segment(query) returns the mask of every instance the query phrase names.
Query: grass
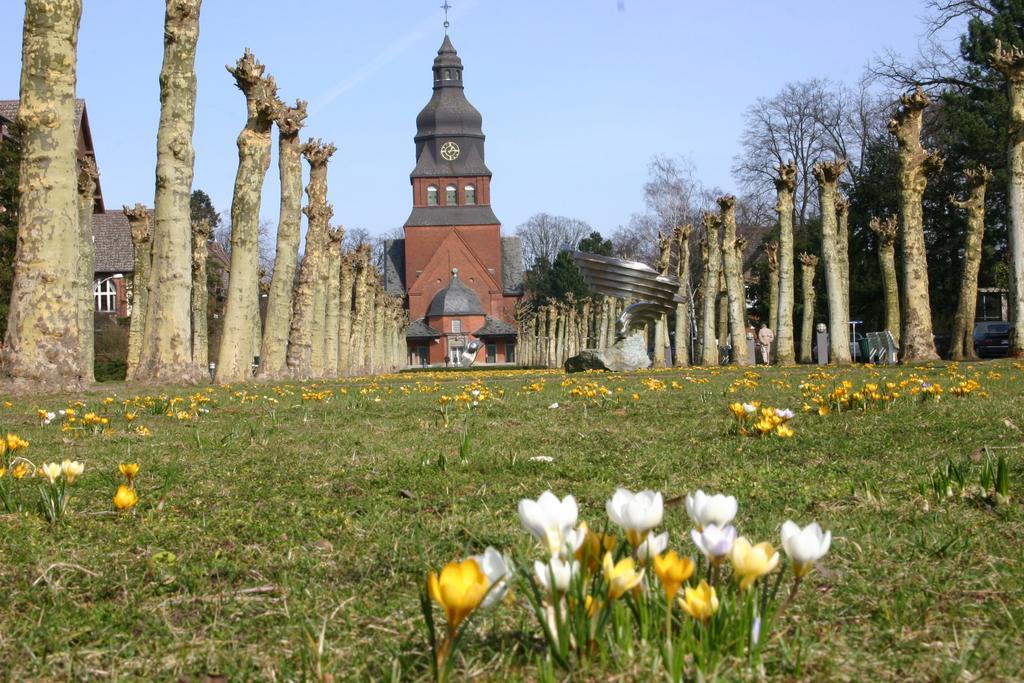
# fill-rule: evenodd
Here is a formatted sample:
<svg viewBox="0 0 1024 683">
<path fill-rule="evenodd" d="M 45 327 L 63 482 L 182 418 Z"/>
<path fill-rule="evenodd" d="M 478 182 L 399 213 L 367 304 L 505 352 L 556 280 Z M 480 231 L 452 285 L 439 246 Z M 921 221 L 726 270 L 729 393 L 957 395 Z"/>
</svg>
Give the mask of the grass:
<svg viewBox="0 0 1024 683">
<path fill-rule="evenodd" d="M 295 384 L 203 389 L 210 410 L 186 421 L 164 415 L 163 403 L 138 388 L 115 384 L 84 396 L 8 397 L 12 405 L 0 409 L 0 427 L 32 442 L 25 455 L 36 463 L 67 458 L 85 461 L 66 520 L 51 528 L 35 510 L 35 481 L 13 482 L 24 511 L 0 515 L 0 680 L 343 680 L 420 679 L 430 675 L 418 599 L 426 571 L 493 545 L 526 563 L 539 555 L 515 516 L 517 500 L 548 490 L 577 496 L 584 520 L 604 524 L 604 502 L 617 486 L 661 489 L 669 499 L 697 488 L 738 496 L 740 533 L 778 545 L 779 524 L 817 520 L 834 532 L 833 546 L 766 647 L 764 676 L 792 680 L 1012 680 L 1024 675 L 1024 512 L 1024 366 L 998 361 L 971 365 L 884 369 L 848 368 L 812 380 L 825 386 L 924 377 L 949 387 L 954 371 L 976 379 L 989 395 L 926 401 L 906 395 L 889 407 L 822 416 L 804 412 L 800 385 L 816 368 L 758 369 L 754 380 L 734 368 L 573 377 L 573 385 L 596 381 L 613 395 L 599 402 L 572 396 L 562 373 L 538 371 L 417 374 L 319 383 L 305 392 Z M 458 678 L 537 679 L 541 637 L 519 594 L 511 604 L 476 619 L 456 671 Z M 1009 463 L 1011 503 L 995 506 L 972 496 L 937 500 L 929 489 L 933 474 L 947 462 L 970 463 L 999 451 Z M 744 437 L 732 433 L 728 404 L 741 399 L 797 409 L 794 439 Z M 58 424 L 40 425 L 36 409 L 57 410 L 78 399 L 110 419 L 116 434 L 68 435 Z M 654 654 L 640 651 L 634 657 L 594 664 L 580 679 L 653 680 Z M 112 512 L 118 462 L 138 461 L 140 503 L 132 516 Z M 467 411 L 452 403 L 449 428 L 443 428 L 438 396 L 459 394 L 473 380 L 500 397 Z M 685 509 L 674 505 L 665 512 L 671 547 L 692 554 Z M 742 662 L 729 661 L 719 673 L 723 679 L 758 679 Z M 132 426 L 123 421 L 121 401 L 138 396 L 138 416 Z M 152 431 L 148 438 L 125 432 L 140 423 Z M 168 396 L 188 397 L 195 389 L 164 390 Z"/>
</svg>

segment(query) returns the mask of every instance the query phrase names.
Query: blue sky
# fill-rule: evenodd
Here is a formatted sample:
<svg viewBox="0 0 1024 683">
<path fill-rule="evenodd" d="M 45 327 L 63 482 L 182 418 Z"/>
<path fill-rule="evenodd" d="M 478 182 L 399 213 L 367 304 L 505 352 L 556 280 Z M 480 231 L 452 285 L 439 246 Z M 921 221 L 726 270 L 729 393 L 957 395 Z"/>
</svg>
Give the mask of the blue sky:
<svg viewBox="0 0 1024 683">
<path fill-rule="evenodd" d="M 729 169 L 738 147 L 744 109 L 759 96 L 773 96 L 785 82 L 820 77 L 855 83 L 868 60 L 888 47 L 910 55 L 921 37 L 924 3 L 914 0 L 740 0 L 709 2 L 702 0 L 452 0 L 451 37 L 465 64 L 466 97 L 483 113 L 494 210 L 509 232 L 537 211 L 577 217 L 608 234 L 643 207 L 642 187 L 652 155 L 685 155 L 693 161 L 703 182 L 734 191 Z M 290 0 L 205 0 L 197 59 L 196 186 L 208 192 L 219 210 L 228 215 L 237 159 L 235 140 L 245 117 L 244 100 L 224 68 L 249 47 L 277 79 L 282 100 L 308 99 L 311 111 L 304 134 L 333 141 L 339 148 L 330 168 L 329 184 L 336 222 L 380 233 L 402 226 L 410 211 L 415 116 L 431 96 L 431 63 L 443 37 L 441 0 Z M 86 0 L 79 45 L 79 95 L 87 100 L 107 207 L 152 202 L 163 13 L 159 0 Z M 0 97 L 17 98 L 20 60 L 21 21 L 0 22 Z M 261 214 L 276 222 L 278 191 L 275 159 L 267 176 Z"/>
</svg>

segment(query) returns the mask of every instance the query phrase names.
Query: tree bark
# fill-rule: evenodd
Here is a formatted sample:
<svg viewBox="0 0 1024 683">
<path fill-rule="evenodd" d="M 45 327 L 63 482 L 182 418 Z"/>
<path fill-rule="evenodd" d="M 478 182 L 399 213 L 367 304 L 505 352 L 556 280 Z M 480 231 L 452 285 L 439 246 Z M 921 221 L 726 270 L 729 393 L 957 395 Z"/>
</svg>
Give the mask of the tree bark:
<svg viewBox="0 0 1024 683">
<path fill-rule="evenodd" d="M 690 298 L 689 294 L 690 270 L 690 262 L 689 239 L 693 229 L 692 223 L 675 227 L 673 234 L 677 247 L 677 262 L 676 275 L 679 285 L 676 293 L 682 300 L 676 304 L 675 336 L 676 350 L 674 361 L 675 367 L 687 367 L 690 363 Z"/>
<path fill-rule="evenodd" d="M 987 184 L 992 176 L 992 172 L 983 166 L 976 170 L 968 170 L 964 172 L 965 179 L 969 192 L 968 199 L 959 202 L 955 197 L 949 197 L 950 205 L 968 211 L 968 224 L 963 261 L 963 269 L 958 304 L 953 322 L 950 351 L 950 358 L 954 360 L 976 359 L 977 355 L 974 346 L 973 337 L 978 287 L 978 275 L 981 263 L 985 216 L 985 199 Z"/>
<path fill-rule="evenodd" d="M 82 382 L 89 384 L 95 382 L 94 367 L 94 335 L 95 301 L 93 290 L 95 256 L 93 237 L 93 214 L 95 202 L 95 193 L 99 176 L 94 159 L 87 156 L 80 165 L 78 182 L 79 236 L 79 253 L 76 288 L 79 295 L 79 325 L 81 345 Z"/>
<path fill-rule="evenodd" d="M 549 301 L 547 305 L 547 349 L 545 362 L 547 367 L 552 368 L 559 366 L 558 357 L 556 353 L 557 349 L 558 325 L 558 307 L 555 302 Z"/>
<path fill-rule="evenodd" d="M 166 0 L 163 64 L 160 75 L 161 114 L 157 137 L 156 183 L 152 235 L 153 257 L 141 352 L 135 379 L 150 382 L 193 382 L 199 379 L 193 360 L 191 326 L 191 195 L 194 165 L 193 137 L 196 95 L 195 55 L 199 32 L 200 0 Z"/>
<path fill-rule="evenodd" d="M 361 374 L 365 372 L 363 348 L 365 344 L 364 338 L 366 333 L 368 309 L 367 299 L 368 275 L 370 252 L 369 246 L 361 243 L 355 252 L 355 269 L 352 334 L 350 341 L 350 366 L 353 374 Z"/>
<path fill-rule="evenodd" d="M 192 224 L 192 281 L 191 304 L 192 328 L 192 345 L 193 363 L 198 374 L 208 372 L 209 355 L 208 314 L 208 281 L 207 268 L 208 246 L 211 227 L 207 219 L 202 219 Z"/>
<path fill-rule="evenodd" d="M 838 193 L 835 200 L 837 223 L 836 240 L 838 265 L 841 277 L 840 291 L 842 296 L 842 315 L 845 322 L 851 320 L 850 307 L 849 254 L 849 214 L 850 204 L 847 198 Z"/>
<path fill-rule="evenodd" d="M 872 218 L 868 227 L 879 236 L 879 261 L 882 277 L 885 312 L 885 322 L 886 328 L 893 336 L 895 344 L 899 347 L 900 339 L 900 304 L 898 280 L 895 262 L 895 244 L 898 232 L 898 221 L 896 216 L 892 215 L 883 221 L 877 218 Z"/>
<path fill-rule="evenodd" d="M 719 364 L 719 353 L 715 322 L 716 318 L 716 306 L 719 290 L 720 253 L 718 232 L 721 220 L 718 216 L 710 212 L 705 212 L 702 217 L 705 235 L 702 244 L 702 253 L 704 265 L 703 284 L 702 356 L 701 363 L 706 366 L 713 366 Z"/>
<path fill-rule="evenodd" d="M 779 298 L 779 273 L 778 250 L 778 243 L 770 242 L 765 245 L 766 256 L 768 265 L 769 291 L 769 305 L 768 324 L 769 328 L 776 324 L 778 318 Z M 776 356 L 776 350 L 775 345 L 773 345 L 771 357 Z"/>
<path fill-rule="evenodd" d="M 234 67 L 227 67 L 246 99 L 248 120 L 238 137 L 239 162 L 234 188 L 231 212 L 231 261 L 225 314 L 216 372 L 217 383 L 243 382 L 251 376 L 251 356 L 254 315 L 258 314 L 259 298 L 259 260 L 258 227 L 262 188 L 269 165 L 271 148 L 271 129 L 282 103 L 276 98 L 276 84 L 272 77 L 264 77 L 265 68 L 247 49 Z"/>
<path fill-rule="evenodd" d="M 17 118 L 22 131 L 19 185 L 19 217 L 16 251 L 13 264 L 14 273 L 1 368 L 11 385 L 32 389 L 50 388 L 75 389 L 81 386 L 83 375 L 79 315 L 81 298 L 77 289 L 80 235 L 79 226 L 75 99 L 78 32 L 82 8 L 82 0 L 26 0 L 24 14 L 20 103 Z"/>
<path fill-rule="evenodd" d="M 779 272 L 778 317 L 770 323 L 775 325 L 776 354 L 779 363 L 783 365 L 795 364 L 794 333 L 795 280 L 793 233 L 794 196 L 796 185 L 796 165 L 792 161 L 777 167 L 777 175 L 775 182 L 777 193 L 777 202 L 775 208 L 779 216 L 780 231 L 779 246 Z"/>
<path fill-rule="evenodd" d="M 800 254 L 803 298 L 803 308 L 800 357 L 800 363 L 809 363 L 813 362 L 812 351 L 814 328 L 814 319 L 815 299 L 814 280 L 816 267 L 818 263 L 818 257 L 812 254 L 804 253 Z"/>
<path fill-rule="evenodd" d="M 998 39 L 992 57 L 994 65 L 1006 78 L 1008 98 L 1010 104 L 1007 158 L 1009 171 L 1008 204 L 1009 224 L 1008 228 L 1010 260 L 1010 319 L 1011 325 L 1009 354 L 1013 357 L 1024 356 L 1024 51 L 1014 46 L 1005 49 Z"/>
<path fill-rule="evenodd" d="M 324 377 L 337 377 L 339 373 L 338 359 L 339 355 L 339 331 L 341 296 L 340 284 L 341 262 L 341 244 L 345 230 L 339 227 L 334 229 L 329 229 L 329 235 L 326 289 L 325 342 L 325 360 Z"/>
<path fill-rule="evenodd" d="M 746 366 L 750 364 L 746 346 L 746 302 L 742 260 L 739 255 L 740 250 L 737 246 L 735 211 L 736 198 L 731 195 L 724 195 L 717 200 L 720 208 L 723 229 L 722 240 L 723 263 L 728 302 L 729 330 L 732 338 L 731 349 L 731 361 L 738 366 Z"/>
<path fill-rule="evenodd" d="M 931 101 L 919 86 L 914 92 L 901 97 L 901 106 L 889 124 L 889 130 L 897 139 L 899 151 L 900 197 L 900 229 L 903 273 L 901 351 L 900 356 L 902 362 L 924 361 L 938 359 L 933 336 L 929 294 L 929 285 L 924 237 L 922 200 L 928 175 L 941 169 L 944 160 L 936 154 L 925 152 L 920 141 L 923 111 Z"/>
<path fill-rule="evenodd" d="M 352 316 L 353 285 L 355 274 L 353 268 L 353 257 L 351 253 L 345 253 L 340 256 L 339 277 L 339 291 L 338 344 L 337 366 L 340 375 L 346 375 L 351 374 L 350 361 L 350 351 Z"/>
<path fill-rule="evenodd" d="M 813 173 L 819 185 L 819 202 L 821 214 L 822 246 L 829 316 L 829 363 L 834 364 L 848 364 L 852 362 L 849 340 L 849 330 L 848 319 L 844 313 L 843 274 L 839 252 L 836 202 L 838 181 L 846 166 L 846 160 L 814 164 Z"/>
<path fill-rule="evenodd" d="M 300 141 L 300 133 L 307 115 L 305 101 L 297 100 L 295 107 L 280 107 L 277 115 L 280 189 L 280 203 L 274 269 L 268 296 L 266 318 L 260 356 L 259 378 L 278 379 L 287 376 L 286 362 L 297 256 L 300 241 L 303 146 Z"/>
<path fill-rule="evenodd" d="M 123 211 L 129 223 L 133 245 L 133 270 L 131 288 L 131 305 L 126 380 L 131 381 L 136 378 L 144 340 L 144 328 L 147 317 L 151 280 L 150 275 L 152 260 L 152 249 L 150 213 L 142 204 L 137 203 L 134 207 L 123 206 Z"/>
</svg>

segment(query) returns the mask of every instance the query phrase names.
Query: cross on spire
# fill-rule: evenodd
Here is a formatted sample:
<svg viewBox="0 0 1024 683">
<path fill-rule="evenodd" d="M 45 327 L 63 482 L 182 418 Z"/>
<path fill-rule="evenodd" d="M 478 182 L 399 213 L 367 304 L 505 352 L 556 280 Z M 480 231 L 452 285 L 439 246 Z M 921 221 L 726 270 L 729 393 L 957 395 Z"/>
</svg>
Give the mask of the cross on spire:
<svg viewBox="0 0 1024 683">
<path fill-rule="evenodd" d="M 448 33 L 448 29 L 450 25 L 448 18 L 448 12 L 452 7 L 447 0 L 445 0 L 444 4 L 440 8 L 444 10 L 445 16 L 444 24 L 443 24 L 445 31 L 445 35 L 449 34 Z"/>
</svg>

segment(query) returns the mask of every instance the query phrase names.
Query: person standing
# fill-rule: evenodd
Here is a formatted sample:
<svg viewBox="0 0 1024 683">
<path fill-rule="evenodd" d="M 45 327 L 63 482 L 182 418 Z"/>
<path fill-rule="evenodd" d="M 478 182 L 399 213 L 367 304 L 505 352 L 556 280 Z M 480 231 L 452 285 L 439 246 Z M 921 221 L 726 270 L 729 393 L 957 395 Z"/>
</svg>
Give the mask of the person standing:
<svg viewBox="0 0 1024 683">
<path fill-rule="evenodd" d="M 758 334 L 758 338 L 762 354 L 762 359 L 764 364 L 770 364 L 771 345 L 774 340 L 774 333 L 766 324 L 762 324 Z"/>
</svg>

